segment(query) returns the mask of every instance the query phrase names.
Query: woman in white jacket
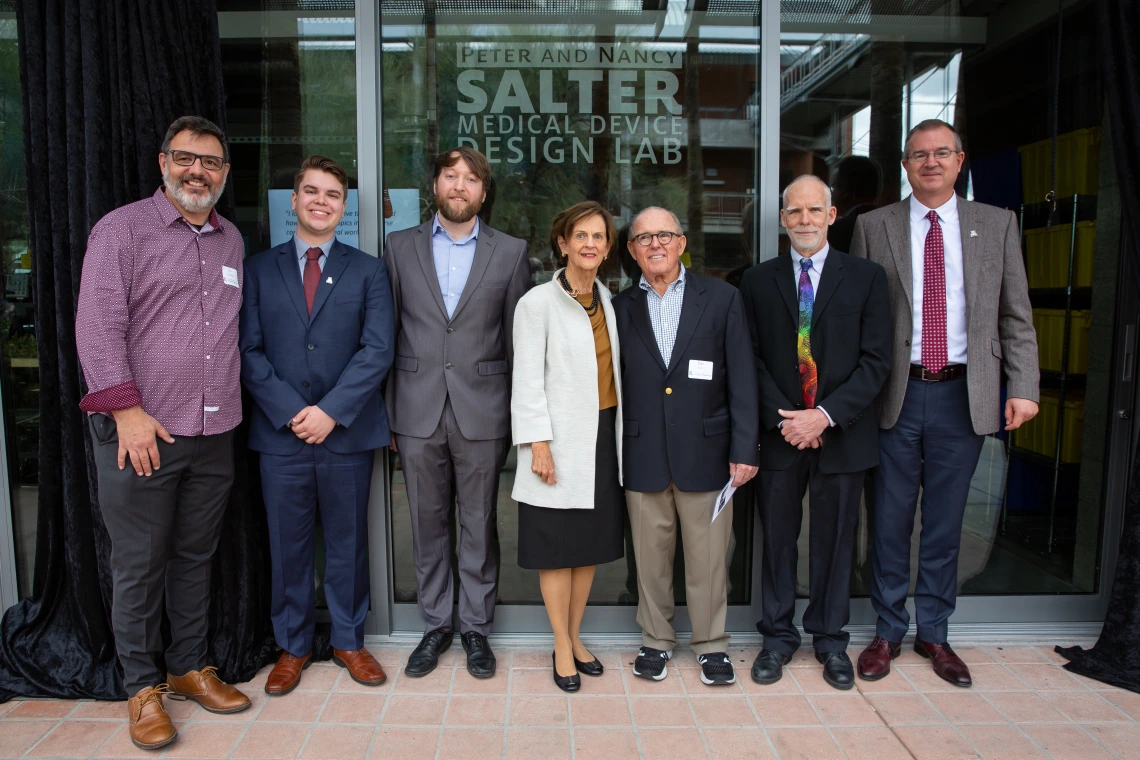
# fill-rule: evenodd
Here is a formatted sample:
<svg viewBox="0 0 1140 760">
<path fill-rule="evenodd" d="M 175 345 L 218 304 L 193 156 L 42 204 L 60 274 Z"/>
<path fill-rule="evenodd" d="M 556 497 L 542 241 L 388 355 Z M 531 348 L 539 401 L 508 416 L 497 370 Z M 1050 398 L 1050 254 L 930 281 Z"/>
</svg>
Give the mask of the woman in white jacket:
<svg viewBox="0 0 1140 760">
<path fill-rule="evenodd" d="M 601 675 L 604 669 L 580 641 L 579 632 L 596 566 L 623 557 L 622 512 L 625 508 L 621 481 L 621 386 L 617 328 L 607 289 L 594 276 L 617 239 L 612 215 L 597 202 L 585 201 L 562 212 L 553 220 L 551 235 L 567 264 L 551 281 L 530 290 L 518 303 L 514 321 L 514 363 L 511 406 L 513 441 L 518 447 L 518 465 L 512 497 L 519 502 L 519 565 L 539 572 L 540 587 L 554 634 L 553 679 L 563 691 L 577 691 L 582 683 L 579 674 Z"/>
</svg>

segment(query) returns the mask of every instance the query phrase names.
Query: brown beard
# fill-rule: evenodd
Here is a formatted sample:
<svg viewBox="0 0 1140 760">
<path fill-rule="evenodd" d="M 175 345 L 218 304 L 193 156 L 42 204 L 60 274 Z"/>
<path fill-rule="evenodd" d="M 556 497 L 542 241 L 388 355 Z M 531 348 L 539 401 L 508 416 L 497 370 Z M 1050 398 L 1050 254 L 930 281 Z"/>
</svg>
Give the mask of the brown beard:
<svg viewBox="0 0 1140 760">
<path fill-rule="evenodd" d="M 448 197 L 437 193 L 435 197 L 436 205 L 440 215 L 446 220 L 453 223 L 460 224 L 466 223 L 476 216 L 481 208 L 481 202 L 472 199 L 468 204 L 463 211 L 457 214 L 453 213 L 448 206 Z"/>
</svg>

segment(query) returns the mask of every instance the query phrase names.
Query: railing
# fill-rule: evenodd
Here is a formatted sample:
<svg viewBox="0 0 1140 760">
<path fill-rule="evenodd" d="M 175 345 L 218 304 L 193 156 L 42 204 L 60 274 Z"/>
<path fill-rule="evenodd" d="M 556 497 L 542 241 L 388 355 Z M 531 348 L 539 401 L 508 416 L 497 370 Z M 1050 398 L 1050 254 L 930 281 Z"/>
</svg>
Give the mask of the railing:
<svg viewBox="0 0 1140 760">
<path fill-rule="evenodd" d="M 782 111 L 799 101 L 817 85 L 838 69 L 845 66 L 866 48 L 869 43 L 869 35 L 828 34 L 821 37 L 781 73 L 781 91 L 780 106 Z"/>
<path fill-rule="evenodd" d="M 704 197 L 703 219 L 706 224 L 720 224 L 736 226 L 741 226 L 745 207 L 755 196 L 747 193 L 737 193 L 721 192 L 717 193 L 705 192 Z"/>
</svg>

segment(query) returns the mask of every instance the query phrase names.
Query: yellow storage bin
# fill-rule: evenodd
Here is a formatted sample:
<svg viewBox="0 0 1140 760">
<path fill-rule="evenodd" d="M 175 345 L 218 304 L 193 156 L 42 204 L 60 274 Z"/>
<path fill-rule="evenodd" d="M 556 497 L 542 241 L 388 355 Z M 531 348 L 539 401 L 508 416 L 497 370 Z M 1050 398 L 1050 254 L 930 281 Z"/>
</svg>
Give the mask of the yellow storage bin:
<svg viewBox="0 0 1140 760">
<path fill-rule="evenodd" d="M 1039 414 L 1032 420 L 1012 432 L 1011 440 L 1013 445 L 1051 458 L 1055 458 L 1058 419 L 1059 395 L 1057 391 L 1046 390 L 1041 392 L 1040 409 Z M 1068 393 L 1064 406 L 1064 428 L 1062 432 L 1061 459 L 1062 463 L 1073 463 L 1081 461 L 1085 402 L 1082 396 Z"/>
<path fill-rule="evenodd" d="M 1100 127 L 1092 127 L 1057 136 L 1057 196 L 1070 196 L 1075 194 L 1094 195 L 1098 194 L 1099 166 Z M 1052 152 L 1052 139 L 1045 140 L 1020 147 L 1024 203 L 1028 204 L 1045 202 L 1045 197 L 1050 188 Z"/>
<path fill-rule="evenodd" d="M 1070 247 L 1072 240 L 1072 224 L 1064 224 L 1046 228 L 1026 230 L 1026 263 L 1029 288 L 1063 288 L 1067 286 Z M 1092 286 L 1093 265 L 1096 225 L 1095 221 L 1077 222 L 1077 234 L 1074 258 L 1073 287 L 1087 288 Z"/>
<path fill-rule="evenodd" d="M 1064 342 L 1065 311 L 1061 309 L 1033 309 L 1033 324 L 1037 335 L 1040 369 L 1061 372 Z M 1071 314 L 1070 346 L 1068 372 L 1082 374 L 1087 373 L 1088 361 L 1088 334 L 1091 321 L 1091 310 L 1073 310 Z"/>
</svg>

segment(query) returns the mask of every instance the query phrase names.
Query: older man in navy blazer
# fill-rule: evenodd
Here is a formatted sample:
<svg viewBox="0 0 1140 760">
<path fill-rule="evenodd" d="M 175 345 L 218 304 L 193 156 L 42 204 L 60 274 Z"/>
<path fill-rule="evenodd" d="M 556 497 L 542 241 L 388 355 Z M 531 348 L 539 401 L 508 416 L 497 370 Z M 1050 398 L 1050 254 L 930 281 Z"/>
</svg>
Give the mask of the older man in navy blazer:
<svg viewBox="0 0 1140 760">
<path fill-rule="evenodd" d="M 380 386 L 394 358 L 392 293 L 383 260 L 336 241 L 335 228 L 343 215 L 347 186 L 346 172 L 330 158 L 309 156 L 296 174 L 293 202 L 298 224 L 294 238 L 245 262 L 246 286 L 240 317 L 241 378 L 254 400 L 248 445 L 261 453 L 260 466 L 268 522 L 272 563 L 271 617 L 277 642 L 283 651 L 264 688 L 271 695 L 282 695 L 296 687 L 311 658 L 315 621 L 314 596 L 314 524 L 319 509 L 325 545 L 324 589 L 332 624 L 333 659 L 361 684 L 378 685 L 387 678 L 381 666 L 363 646 L 363 625 L 369 606 L 366 520 L 374 450 L 388 444 L 390 433 Z"/>
<path fill-rule="evenodd" d="M 691 646 L 702 668 L 701 680 L 708 685 L 735 684 L 735 673 L 726 651 L 727 567 L 732 525 L 732 500 L 714 521 L 713 514 L 720 490 L 730 481 L 740 487 L 758 472 L 759 391 L 743 301 L 737 289 L 717 279 L 689 272 L 679 260 L 687 242 L 675 213 L 650 206 L 631 221 L 628 248 L 643 272 L 639 282 L 618 295 L 612 302 L 621 342 L 623 395 L 623 473 L 638 575 L 639 601 L 637 619 L 643 630 L 643 644 L 631 670 L 635 676 L 662 681 L 675 645 L 673 567 L 678 531 L 684 546 L 687 607 L 692 625 Z"/>
</svg>

